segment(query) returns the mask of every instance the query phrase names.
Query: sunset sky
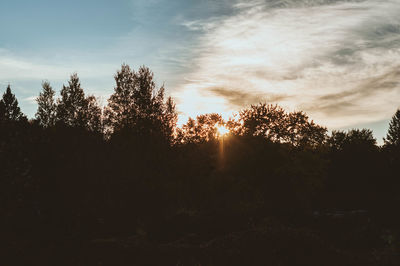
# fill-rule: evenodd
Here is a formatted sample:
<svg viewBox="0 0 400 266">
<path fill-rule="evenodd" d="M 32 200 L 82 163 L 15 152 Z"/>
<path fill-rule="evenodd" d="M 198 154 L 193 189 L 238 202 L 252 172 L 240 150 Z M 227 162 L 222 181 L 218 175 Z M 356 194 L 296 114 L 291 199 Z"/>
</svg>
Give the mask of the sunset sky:
<svg viewBox="0 0 400 266">
<path fill-rule="evenodd" d="M 61 1 L 47 0 L 0 0 L 0 93 L 4 92 L 7 84 L 11 84 L 24 112 L 32 118 L 36 110 L 35 98 L 41 90 L 41 81 L 48 80 L 58 92 L 73 72 L 77 72 L 87 93 L 102 97 L 104 105 L 114 86 L 113 76 L 124 61 L 135 69 L 144 64 L 154 71 L 158 85 L 165 84 L 168 94 L 175 98 L 181 121 L 201 113 L 218 112 L 227 117 L 233 112 L 257 102 L 278 103 L 290 111 L 303 109 L 317 122 L 331 129 L 341 129 L 366 127 L 372 129 L 379 142 L 386 133 L 389 120 L 400 104 L 400 0 L 394 0 L 212 0 L 78 0 Z"/>
</svg>

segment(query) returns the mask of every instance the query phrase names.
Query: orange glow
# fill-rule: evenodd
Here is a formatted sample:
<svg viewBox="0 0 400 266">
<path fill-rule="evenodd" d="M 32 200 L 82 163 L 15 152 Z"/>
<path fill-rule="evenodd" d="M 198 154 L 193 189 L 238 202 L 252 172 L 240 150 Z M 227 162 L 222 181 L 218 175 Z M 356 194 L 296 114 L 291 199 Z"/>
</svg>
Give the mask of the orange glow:
<svg viewBox="0 0 400 266">
<path fill-rule="evenodd" d="M 218 134 L 221 136 L 225 136 L 225 135 L 229 134 L 230 131 L 225 126 L 221 125 L 217 127 Z"/>
</svg>

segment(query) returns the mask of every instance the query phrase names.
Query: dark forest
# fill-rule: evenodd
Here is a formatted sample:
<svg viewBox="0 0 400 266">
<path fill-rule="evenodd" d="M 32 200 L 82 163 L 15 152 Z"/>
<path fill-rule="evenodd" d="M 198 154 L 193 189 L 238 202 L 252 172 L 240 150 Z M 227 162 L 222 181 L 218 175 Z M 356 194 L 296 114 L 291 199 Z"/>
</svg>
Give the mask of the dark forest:
<svg viewBox="0 0 400 266">
<path fill-rule="evenodd" d="M 1 246 L 0 265 L 319 265 L 400 265 L 400 214 L 398 208 L 400 201 L 400 110 L 394 114 L 383 146 L 379 146 L 370 129 L 328 132 L 326 128 L 315 123 L 302 111 L 288 112 L 276 104 L 260 103 L 241 110 L 236 116 L 225 121 L 219 113 L 205 114 L 190 119 L 182 126 L 177 126 L 178 113 L 173 99 L 165 96 L 164 87 L 156 87 L 152 71 L 144 66 L 135 71 L 123 64 L 116 74 L 114 91 L 103 108 L 94 95 L 86 95 L 77 74 L 73 74 L 58 96 L 48 81 L 43 82 L 43 89 L 36 99 L 38 106 L 36 116 L 29 120 L 21 111 L 11 86 L 6 87 L 0 103 L 0 214 Z M 221 126 L 230 132 L 221 134 Z"/>
</svg>

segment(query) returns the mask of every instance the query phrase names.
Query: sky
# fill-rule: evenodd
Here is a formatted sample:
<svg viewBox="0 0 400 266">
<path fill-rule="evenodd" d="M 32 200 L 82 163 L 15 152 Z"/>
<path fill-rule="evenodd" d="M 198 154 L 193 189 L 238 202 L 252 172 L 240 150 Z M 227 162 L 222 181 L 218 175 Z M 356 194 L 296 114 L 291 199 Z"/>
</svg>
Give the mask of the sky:
<svg viewBox="0 0 400 266">
<path fill-rule="evenodd" d="M 165 85 L 167 93 L 176 99 L 181 124 L 190 116 L 217 111 L 226 117 L 252 104 L 263 102 L 281 105 L 289 111 L 302 110 L 318 123 L 331 129 L 370 128 L 380 143 L 386 134 L 390 118 L 400 106 L 400 0 L 171 0 L 34 0 L 0 0 L 0 94 L 10 84 L 19 101 L 22 111 L 32 118 L 36 110 L 35 98 L 41 90 L 41 81 L 48 80 L 58 92 L 72 73 L 77 72 L 86 93 L 97 95 L 105 105 L 114 87 L 114 75 L 123 62 L 136 69 L 142 65 L 148 66 L 154 73 L 158 86 Z"/>
</svg>

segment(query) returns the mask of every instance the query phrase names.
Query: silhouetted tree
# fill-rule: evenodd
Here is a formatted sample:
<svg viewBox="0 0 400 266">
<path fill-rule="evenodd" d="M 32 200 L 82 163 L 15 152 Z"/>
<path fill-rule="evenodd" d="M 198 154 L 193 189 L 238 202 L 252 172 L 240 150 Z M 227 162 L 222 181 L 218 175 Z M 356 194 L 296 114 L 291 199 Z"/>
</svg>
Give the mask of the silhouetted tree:
<svg viewBox="0 0 400 266">
<path fill-rule="evenodd" d="M 277 105 L 269 105 L 264 103 L 264 104 L 253 105 L 249 108 L 245 109 L 239 113 L 239 120 L 242 125 L 239 129 L 239 134 L 253 136 L 261 136 L 273 142 L 290 143 L 295 146 L 309 146 L 314 147 L 322 144 L 326 137 L 326 133 L 327 129 L 316 124 L 312 121 L 309 121 L 309 117 L 303 112 L 286 113 L 284 109 Z"/>
<path fill-rule="evenodd" d="M 242 129 L 243 131 L 242 124 L 242 120 L 241 122 L 238 118 L 237 120 L 238 114 L 233 114 L 233 116 L 228 119 L 225 123 L 226 128 L 228 129 L 231 135 L 233 135 L 237 136 L 242 135 Z"/>
<path fill-rule="evenodd" d="M 7 121 L 25 121 L 27 120 L 26 116 L 22 113 L 18 104 L 18 102 L 14 94 L 12 93 L 10 85 L 8 85 L 6 91 L 3 95 L 2 99 L 0 101 L 0 120 Z"/>
<path fill-rule="evenodd" d="M 330 137 L 329 137 L 327 142 L 331 149 L 336 150 L 340 150 L 343 148 L 346 141 L 347 135 L 346 133 L 347 132 L 334 130 L 334 132 L 333 130 Z"/>
<path fill-rule="evenodd" d="M 376 149 L 376 140 L 373 135 L 372 131 L 368 129 L 352 129 L 347 132 L 341 131 L 333 131 L 331 136 L 328 139 L 328 143 L 330 147 L 336 150 L 342 150 L 347 148 L 351 149 L 360 148 L 368 149 L 366 150 Z"/>
<path fill-rule="evenodd" d="M 324 143 L 326 139 L 326 135 L 327 129 L 314 123 L 314 121 L 309 121 L 309 117 L 305 113 L 300 111 L 301 112 L 297 112 L 289 113 L 287 116 L 288 123 L 286 123 L 286 135 L 283 139 L 295 146 L 300 146 L 304 147 L 307 146 L 312 147 L 316 147 Z"/>
<path fill-rule="evenodd" d="M 340 208 L 365 208 L 370 207 L 372 203 L 377 201 L 377 184 L 381 178 L 382 170 L 380 174 L 378 170 L 380 167 L 379 150 L 376 144 L 376 140 L 373 136 L 372 131 L 368 129 L 352 129 L 347 132 L 339 131 L 333 131 L 327 142 L 330 148 L 329 157 L 330 163 L 326 189 L 327 191 L 326 195 L 335 207 Z"/>
<path fill-rule="evenodd" d="M 386 138 L 384 138 L 384 142 L 386 146 L 399 146 L 400 142 L 400 109 L 396 111 L 390 122 L 388 132 Z"/>
<path fill-rule="evenodd" d="M 274 142 L 279 141 L 286 135 L 285 130 L 287 121 L 286 116 L 284 109 L 276 105 L 269 105 L 264 103 L 264 104 L 253 105 L 249 108 L 245 109 L 240 112 L 240 118 L 239 118 L 242 123 L 242 134 L 246 135 L 255 136 L 262 136 Z"/>
<path fill-rule="evenodd" d="M 163 130 L 164 134 L 168 139 L 173 140 L 175 137 L 176 132 L 175 132 L 178 119 L 178 114 L 177 114 L 175 102 L 173 101 L 172 97 L 168 97 L 165 104 L 163 115 Z"/>
<path fill-rule="evenodd" d="M 102 110 L 103 109 L 101 109 L 95 96 L 91 95 L 86 98 L 86 102 L 87 106 L 85 109 L 85 118 L 86 124 L 85 126 L 89 131 L 101 133 L 103 132 L 103 131 Z"/>
<path fill-rule="evenodd" d="M 210 114 L 206 114 L 197 116 L 196 120 L 189 118 L 187 123 L 182 126 L 178 133 L 180 141 L 184 143 L 197 143 L 210 141 L 216 139 L 218 134 L 217 130 L 217 126 L 225 124 L 220 114 L 214 113 Z"/>
<path fill-rule="evenodd" d="M 57 106 L 57 122 L 60 122 L 65 125 L 73 127 L 85 127 L 86 123 L 86 119 L 85 115 L 87 107 L 87 103 L 83 89 L 81 87 L 80 81 L 78 76 L 76 73 L 71 76 L 68 82 L 68 86 L 63 85 L 61 92 L 61 97 L 58 101 Z"/>
<path fill-rule="evenodd" d="M 398 109 L 393 116 L 389 124 L 389 128 L 386 137 L 384 140 L 384 145 L 382 151 L 382 155 L 385 163 L 381 170 L 382 176 L 380 184 L 381 194 L 381 201 L 379 205 L 379 210 L 378 215 L 383 218 L 384 221 L 390 221 L 394 224 L 400 224 L 400 213 L 391 211 L 391 208 L 382 208 L 382 206 L 392 206 L 400 203 L 400 196 L 399 192 L 400 188 L 400 181 L 399 177 L 400 169 L 400 109 Z"/>
<path fill-rule="evenodd" d="M 354 130 L 350 130 L 347 134 L 347 142 L 350 144 L 354 145 L 358 145 L 368 147 L 375 149 L 376 147 L 377 142 L 373 135 L 373 134 L 372 130 L 368 129 L 352 129 Z"/>
<path fill-rule="evenodd" d="M 95 97 L 91 96 L 85 97 L 84 91 L 81 87 L 80 80 L 76 73 L 71 75 L 68 86 L 63 86 L 61 93 L 61 98 L 57 100 L 56 117 L 56 121 L 64 125 L 72 127 L 84 128 L 93 132 L 103 132 L 102 117 L 102 111 Z"/>
<path fill-rule="evenodd" d="M 107 126 L 109 132 L 117 132 L 123 129 L 127 129 L 136 135 L 147 136 L 161 136 L 171 140 L 176 123 L 177 117 L 175 109 L 175 105 L 170 97 L 164 103 L 164 87 L 157 89 L 154 80 L 154 75 L 149 68 L 143 66 L 136 72 L 130 69 L 129 65 L 122 65 L 121 69 L 115 76 L 116 86 L 113 93 L 108 101 L 108 105 L 105 111 L 105 119 Z"/>
<path fill-rule="evenodd" d="M 108 101 L 108 105 L 105 111 L 105 121 L 108 131 L 114 132 L 122 129 L 134 123 L 136 113 L 134 93 L 136 84 L 136 75 L 134 71 L 130 69 L 129 65 L 123 64 L 120 71 L 118 71 L 114 77 L 116 84 L 114 92 L 110 97 Z"/>
<path fill-rule="evenodd" d="M 40 125 L 46 128 L 49 127 L 54 126 L 56 119 L 56 108 L 57 108 L 54 97 L 55 93 L 55 92 L 52 88 L 49 82 L 46 81 L 42 83 L 43 90 L 36 99 L 38 106 L 37 112 L 36 112 L 35 116 Z"/>
</svg>

